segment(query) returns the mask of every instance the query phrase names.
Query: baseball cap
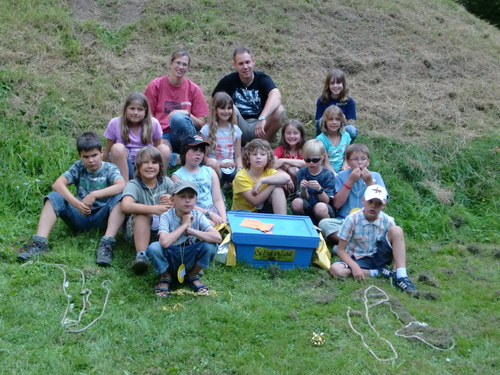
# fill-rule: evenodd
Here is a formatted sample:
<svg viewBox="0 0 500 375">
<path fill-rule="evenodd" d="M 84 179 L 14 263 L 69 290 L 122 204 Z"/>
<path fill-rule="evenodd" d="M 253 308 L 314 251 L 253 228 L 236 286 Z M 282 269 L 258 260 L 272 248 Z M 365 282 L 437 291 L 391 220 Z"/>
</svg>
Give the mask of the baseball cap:
<svg viewBox="0 0 500 375">
<path fill-rule="evenodd" d="M 190 146 L 194 146 L 202 144 L 209 145 L 209 143 L 202 138 L 202 137 L 198 135 L 193 135 L 195 136 L 188 136 L 185 138 L 184 139 L 182 143 L 182 146 L 188 145 Z"/>
<path fill-rule="evenodd" d="M 186 189 L 189 189 L 193 190 L 198 196 L 198 193 L 196 185 L 193 181 L 185 180 L 180 180 L 176 182 L 175 182 L 173 190 L 173 195 L 177 194 Z"/>
<path fill-rule="evenodd" d="M 386 202 L 388 198 L 388 194 L 386 189 L 383 186 L 379 185 L 371 185 L 366 188 L 364 195 L 365 202 L 374 199 L 378 199 L 382 201 L 382 202 Z"/>
</svg>

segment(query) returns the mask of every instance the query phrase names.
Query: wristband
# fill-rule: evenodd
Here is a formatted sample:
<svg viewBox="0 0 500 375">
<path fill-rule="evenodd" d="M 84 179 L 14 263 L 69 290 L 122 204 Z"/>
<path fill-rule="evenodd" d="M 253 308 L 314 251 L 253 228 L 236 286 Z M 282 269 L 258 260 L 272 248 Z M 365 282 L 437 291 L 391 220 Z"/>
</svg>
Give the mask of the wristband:
<svg viewBox="0 0 500 375">
<path fill-rule="evenodd" d="M 351 190 L 352 188 L 353 187 L 349 187 L 345 182 L 343 186 L 348 189 Z"/>
<path fill-rule="evenodd" d="M 259 116 L 258 119 L 258 121 L 266 120 L 266 117 L 264 116 Z"/>
<path fill-rule="evenodd" d="M 210 212 L 208 209 L 204 214 L 204 216 L 208 219 L 210 219 Z"/>
<path fill-rule="evenodd" d="M 318 191 L 317 192 L 318 196 L 319 195 L 323 193 L 324 191 L 324 189 L 322 188 Z"/>
</svg>

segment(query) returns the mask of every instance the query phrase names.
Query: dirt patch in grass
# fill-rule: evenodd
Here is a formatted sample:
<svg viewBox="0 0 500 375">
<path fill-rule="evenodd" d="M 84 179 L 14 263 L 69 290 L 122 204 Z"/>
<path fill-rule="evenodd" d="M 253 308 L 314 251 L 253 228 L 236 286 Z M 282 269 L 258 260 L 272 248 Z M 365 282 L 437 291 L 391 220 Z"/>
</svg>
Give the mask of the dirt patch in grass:
<svg viewBox="0 0 500 375">
<path fill-rule="evenodd" d="M 116 29 L 121 27 L 125 24 L 134 22 L 140 19 L 145 7 L 145 1 L 141 0 L 67 0 L 68 6 L 69 6 L 74 17 L 79 20 L 96 20 L 98 23 L 111 29 Z"/>
</svg>

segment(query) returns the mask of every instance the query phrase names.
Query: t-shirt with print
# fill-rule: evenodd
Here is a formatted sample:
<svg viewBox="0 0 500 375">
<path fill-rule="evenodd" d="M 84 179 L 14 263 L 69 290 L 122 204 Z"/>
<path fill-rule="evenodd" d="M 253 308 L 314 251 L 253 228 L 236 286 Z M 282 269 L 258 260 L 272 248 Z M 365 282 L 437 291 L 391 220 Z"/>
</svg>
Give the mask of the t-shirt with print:
<svg viewBox="0 0 500 375">
<path fill-rule="evenodd" d="M 230 127 L 224 129 L 219 127 L 216 134 L 217 140 L 215 151 L 215 153 L 211 146 L 209 149 L 208 156 L 216 159 L 220 161 L 227 159 L 234 161 L 234 149 L 235 143 L 237 139 L 241 138 L 242 132 L 240 128 L 236 125 L 234 125 L 234 137 L 233 134 L 233 125 L 228 126 Z M 206 123 L 199 132 L 207 139 L 209 139 L 210 125 Z"/>
<path fill-rule="evenodd" d="M 347 200 L 343 206 L 337 211 L 337 218 L 344 218 L 348 216 L 351 211 L 356 208 L 361 209 L 363 208 L 362 202 L 362 198 L 366 190 L 366 185 L 363 179 L 361 178 L 355 183 L 354 183 L 351 189 Z M 349 170 L 345 170 L 338 173 L 335 180 L 335 192 L 339 192 L 343 186 L 346 182 L 352 170 L 350 168 Z M 382 185 L 385 189 L 385 184 L 382 178 L 379 173 L 370 171 L 374 184 Z"/>
<path fill-rule="evenodd" d="M 212 177 L 213 169 L 207 166 L 199 166 L 199 169 L 197 173 L 189 173 L 183 166 L 173 174 L 181 180 L 186 180 L 195 182 L 197 187 L 198 192 L 197 201 L 197 205 L 202 208 L 205 208 L 214 204 L 212 194 Z"/>
<path fill-rule="evenodd" d="M 232 98 L 241 115 L 246 119 L 259 117 L 267 101 L 270 91 L 276 88 L 276 86 L 270 76 L 262 72 L 254 72 L 254 79 L 250 85 L 246 86 L 241 80 L 237 72 L 234 72 L 227 75 L 221 79 L 215 88 L 212 93 L 212 97 L 218 92 L 223 91 L 230 95 Z"/>
<path fill-rule="evenodd" d="M 102 166 L 98 171 L 94 172 L 89 171 L 83 164 L 81 160 L 78 160 L 62 175 L 67 179 L 70 185 L 73 184 L 76 188 L 76 196 L 79 200 L 83 200 L 88 194 L 96 190 L 100 190 L 108 187 L 114 184 L 116 180 L 123 178 L 115 165 L 108 162 L 102 162 Z M 93 212 L 98 210 L 107 203 L 112 196 L 105 197 L 96 199 L 92 206 L 92 210 Z"/>
<path fill-rule="evenodd" d="M 159 120 L 164 133 L 170 132 L 170 123 L 169 116 L 172 111 L 177 110 L 186 110 L 195 117 L 202 117 L 208 115 L 209 111 L 204 97 L 202 91 L 198 85 L 184 77 L 180 87 L 169 84 L 168 75 L 154 79 L 149 83 L 145 91 L 145 95 L 148 99 L 152 115 Z"/>
<path fill-rule="evenodd" d="M 394 218 L 381 211 L 376 219 L 372 222 L 368 221 L 364 214 L 364 210 L 359 210 L 352 214 L 347 216 L 337 234 L 339 238 L 347 241 L 346 252 L 351 255 L 354 255 L 357 259 L 368 256 L 372 256 L 376 253 L 377 249 L 376 245 L 377 241 L 382 239 L 382 238 L 391 227 L 395 225 Z"/>
<path fill-rule="evenodd" d="M 181 217 L 177 217 L 175 207 L 160 215 L 159 233 L 171 233 L 176 229 L 181 226 L 182 221 Z M 196 210 L 191 210 L 190 214 L 194 217 L 191 223 L 191 228 L 205 232 L 209 230 L 213 227 L 208 220 L 200 211 Z M 198 239 L 197 237 L 192 235 L 187 235 L 185 231 L 171 246 L 177 246 L 181 244 L 186 243 L 186 245 L 194 244 Z"/>
<path fill-rule="evenodd" d="M 137 154 L 139 150 L 146 146 L 150 145 L 154 145 L 154 141 L 162 138 L 162 130 L 160 124 L 156 118 L 152 118 L 152 123 L 153 127 L 152 132 L 152 138 L 150 142 L 146 144 L 142 143 L 141 137 L 142 131 L 140 127 L 136 133 L 129 131 L 129 142 L 125 144 L 121 134 L 121 117 L 116 117 L 109 121 L 106 131 L 105 129 L 104 135 L 106 138 L 118 143 L 124 144 L 129 153 L 129 158 L 132 163 L 134 163 Z"/>
<path fill-rule="evenodd" d="M 241 193 L 252 189 L 256 182 L 248 173 L 247 169 L 241 169 L 236 175 L 233 181 L 233 199 L 232 210 L 248 210 L 252 212 L 256 212 L 259 210 L 249 202 L 245 198 Z M 260 177 L 265 177 L 273 175 L 278 172 L 277 170 L 270 168 L 265 169 Z M 258 191 L 262 191 L 269 184 L 263 184 Z"/>
<path fill-rule="evenodd" d="M 333 146 L 333 145 L 328 137 L 325 133 L 322 133 L 315 138 L 323 143 L 331 166 L 336 172 L 340 172 L 344 159 L 344 155 L 346 147 L 350 144 L 351 138 L 349 134 L 345 131 L 341 131 L 341 138 L 337 146 Z"/>
<path fill-rule="evenodd" d="M 304 167 L 299 170 L 296 175 L 297 179 L 298 193 L 303 189 L 300 184 L 302 180 L 310 181 L 314 180 L 319 182 L 321 187 L 329 197 L 333 197 L 335 189 L 335 177 L 334 173 L 330 170 L 323 167 L 321 171 L 316 175 L 311 174 L 308 168 Z M 318 195 L 317 191 L 315 189 L 307 188 L 307 190 L 309 197 L 308 202 L 313 206 L 319 202 Z"/>
</svg>

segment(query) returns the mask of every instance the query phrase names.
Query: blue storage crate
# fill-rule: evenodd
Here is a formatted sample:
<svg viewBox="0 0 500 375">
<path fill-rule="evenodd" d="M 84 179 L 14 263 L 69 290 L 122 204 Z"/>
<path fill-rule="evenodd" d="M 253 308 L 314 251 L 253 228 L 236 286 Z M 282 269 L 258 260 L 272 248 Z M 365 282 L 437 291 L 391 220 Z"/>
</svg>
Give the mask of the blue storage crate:
<svg viewBox="0 0 500 375">
<path fill-rule="evenodd" d="M 297 267 L 304 268 L 309 267 L 313 251 L 319 244 L 319 237 L 317 231 L 309 217 L 305 216 L 264 214 L 234 211 L 229 211 L 227 215 L 232 233 L 232 240 L 235 244 L 237 261 L 249 263 L 256 267 L 268 267 L 276 265 L 284 269 L 288 269 Z M 258 220 L 264 223 L 274 223 L 271 233 L 264 233 L 258 230 L 240 226 L 241 222 L 247 218 Z"/>
</svg>

